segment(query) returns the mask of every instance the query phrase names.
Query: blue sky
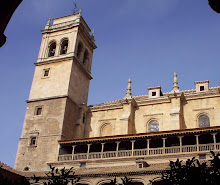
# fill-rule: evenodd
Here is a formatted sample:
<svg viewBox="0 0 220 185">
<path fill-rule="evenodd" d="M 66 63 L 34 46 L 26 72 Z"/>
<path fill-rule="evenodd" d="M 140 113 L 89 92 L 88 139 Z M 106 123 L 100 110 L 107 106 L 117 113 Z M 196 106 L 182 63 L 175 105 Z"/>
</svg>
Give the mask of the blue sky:
<svg viewBox="0 0 220 185">
<path fill-rule="evenodd" d="M 82 8 L 82 14 L 91 29 L 95 29 L 95 37 L 98 48 L 94 52 L 92 71 L 93 79 L 90 84 L 89 100 L 87 104 L 93 104 L 105 102 L 123 98 L 126 92 L 128 78 L 132 79 L 132 92 L 134 96 L 147 94 L 147 87 L 161 85 L 163 92 L 171 91 L 173 80 L 173 72 L 177 71 L 180 90 L 195 89 L 194 81 L 206 80 L 210 80 L 210 86 L 220 86 L 220 80 L 219 76 L 220 66 L 219 58 L 220 28 L 220 15 L 214 12 L 208 5 L 208 0 L 195 0 L 191 1 L 173 0 L 75 0 L 79 8 Z M 14 165 L 17 147 L 22 128 L 26 107 L 26 101 L 28 98 L 34 71 L 34 62 L 36 62 L 42 37 L 40 30 L 43 29 L 49 17 L 55 18 L 71 14 L 74 7 L 73 0 L 24 0 L 14 14 L 6 30 L 7 42 L 0 50 L 0 83 L 1 89 L 0 93 L 1 99 L 0 115 L 1 119 L 0 130 L 0 161 L 12 166 Z"/>
</svg>

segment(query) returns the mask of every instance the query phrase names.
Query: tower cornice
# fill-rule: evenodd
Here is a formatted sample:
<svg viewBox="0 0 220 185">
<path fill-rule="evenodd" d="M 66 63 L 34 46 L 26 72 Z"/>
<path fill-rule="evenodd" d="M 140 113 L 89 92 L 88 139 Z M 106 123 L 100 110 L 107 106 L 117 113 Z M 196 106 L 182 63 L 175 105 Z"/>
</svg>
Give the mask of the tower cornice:
<svg viewBox="0 0 220 185">
<path fill-rule="evenodd" d="M 79 62 L 78 61 L 75 57 L 75 56 L 72 55 L 68 57 L 59 58 L 61 57 L 57 58 L 50 58 L 40 59 L 43 61 L 34 63 L 36 65 L 34 66 L 39 66 L 48 64 L 57 63 L 69 60 L 73 60 L 73 62 L 75 62 L 84 73 L 89 79 L 89 80 L 93 79 L 91 75 L 89 74 L 91 74 L 90 71 L 89 71 Z"/>
</svg>

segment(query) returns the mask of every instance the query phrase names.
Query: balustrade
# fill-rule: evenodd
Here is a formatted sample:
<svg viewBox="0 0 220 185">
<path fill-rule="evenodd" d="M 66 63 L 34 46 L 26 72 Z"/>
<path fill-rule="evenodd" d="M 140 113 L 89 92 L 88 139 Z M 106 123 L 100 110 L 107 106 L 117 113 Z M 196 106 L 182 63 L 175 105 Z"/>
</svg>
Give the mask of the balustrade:
<svg viewBox="0 0 220 185">
<path fill-rule="evenodd" d="M 138 150 L 134 150 L 133 155 L 136 156 L 140 156 L 149 155 L 147 154 L 148 150 L 149 149 L 136 149 Z"/>
<path fill-rule="evenodd" d="M 87 153 L 83 153 L 85 154 L 74 154 L 73 156 L 73 160 L 83 160 L 87 159 Z"/>
<path fill-rule="evenodd" d="M 58 157 L 58 161 L 65 161 L 72 160 L 72 154 L 67 154 L 65 155 L 59 155 Z"/>
<path fill-rule="evenodd" d="M 167 147 L 166 149 L 165 147 L 165 151 L 166 155 L 168 153 L 180 153 L 180 147 Z"/>
<path fill-rule="evenodd" d="M 123 151 L 118 151 L 118 157 L 123 157 L 132 156 L 132 150 L 121 150 Z"/>
<path fill-rule="evenodd" d="M 89 159 L 97 159 L 102 158 L 102 153 L 98 152 L 94 153 L 89 153 Z"/>
<path fill-rule="evenodd" d="M 220 150 L 220 143 L 217 143 L 216 146 L 216 150 Z"/>
<path fill-rule="evenodd" d="M 103 152 L 103 158 L 115 158 L 116 156 L 116 151 L 112 151 L 114 152 Z"/>
<path fill-rule="evenodd" d="M 214 144 L 201 144 L 203 145 L 199 145 L 199 151 L 209 151 L 214 150 Z"/>
<path fill-rule="evenodd" d="M 125 150 L 113 151 L 101 152 L 77 154 L 71 154 L 59 155 L 58 157 L 58 161 L 81 160 L 92 159 L 111 158 L 117 158 L 135 156 L 141 156 L 160 155 L 169 154 L 188 153 L 198 152 L 207 151 L 205 152 L 210 151 L 215 149 L 216 148 L 216 150 L 220 150 L 220 143 L 216 143 L 216 147 L 215 146 L 214 144 L 207 144 L 191 145 L 183 146 L 167 147 L 143 149 Z"/>
<path fill-rule="evenodd" d="M 182 146 L 182 152 L 190 153 L 191 152 L 196 152 L 197 150 L 197 146 L 196 145 L 192 145 L 190 146 Z"/>
</svg>

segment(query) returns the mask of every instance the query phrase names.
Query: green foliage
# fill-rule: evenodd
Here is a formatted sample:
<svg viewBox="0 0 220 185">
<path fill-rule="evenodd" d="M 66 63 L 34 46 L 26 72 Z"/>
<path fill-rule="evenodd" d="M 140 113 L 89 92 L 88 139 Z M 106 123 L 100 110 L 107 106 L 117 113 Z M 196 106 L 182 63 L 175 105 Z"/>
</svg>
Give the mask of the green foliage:
<svg viewBox="0 0 220 185">
<path fill-rule="evenodd" d="M 66 185 L 70 184 L 73 185 L 77 183 L 80 179 L 80 178 L 76 176 L 74 170 L 73 172 L 73 167 L 69 169 L 65 169 L 65 167 L 59 170 L 60 169 L 50 166 L 51 171 L 48 173 L 46 175 L 45 182 L 44 180 L 43 185 Z M 39 181 L 40 179 L 41 178 L 35 176 L 31 179 L 33 179 L 35 183 Z"/>
<path fill-rule="evenodd" d="M 218 185 L 220 181 L 220 161 L 219 157 L 220 155 L 219 153 L 215 155 L 215 154 L 212 150 L 211 152 L 213 160 L 210 160 L 210 165 L 205 162 L 202 163 L 193 157 L 192 159 L 188 159 L 184 165 L 183 162 L 178 159 L 177 160 L 176 162 L 170 161 L 170 168 L 167 172 L 162 174 L 162 176 L 160 180 L 153 181 L 152 180 L 151 185 L 199 185 Z"/>
</svg>

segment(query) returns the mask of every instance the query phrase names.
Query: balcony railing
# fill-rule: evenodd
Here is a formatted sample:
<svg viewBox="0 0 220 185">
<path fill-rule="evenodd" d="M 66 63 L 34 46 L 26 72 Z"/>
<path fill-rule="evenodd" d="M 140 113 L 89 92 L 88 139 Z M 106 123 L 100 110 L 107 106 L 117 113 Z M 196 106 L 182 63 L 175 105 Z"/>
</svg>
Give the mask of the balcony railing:
<svg viewBox="0 0 220 185">
<path fill-rule="evenodd" d="M 194 153 L 205 152 L 213 150 L 220 150 L 220 143 L 216 143 L 216 147 L 215 144 L 206 144 L 192 145 L 182 146 L 168 147 L 154 148 L 144 149 L 124 150 L 114 151 L 90 153 L 76 154 L 71 154 L 59 155 L 58 157 L 58 161 L 80 160 L 98 159 L 115 158 L 123 158 L 135 156 L 135 157 L 140 156 L 157 156 L 169 154 L 175 154 Z"/>
</svg>

